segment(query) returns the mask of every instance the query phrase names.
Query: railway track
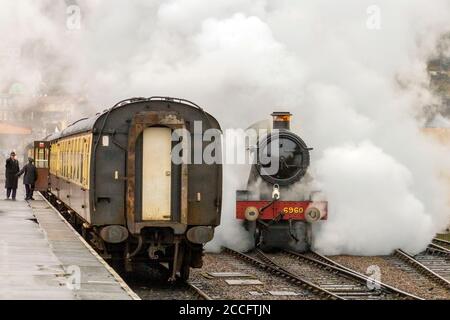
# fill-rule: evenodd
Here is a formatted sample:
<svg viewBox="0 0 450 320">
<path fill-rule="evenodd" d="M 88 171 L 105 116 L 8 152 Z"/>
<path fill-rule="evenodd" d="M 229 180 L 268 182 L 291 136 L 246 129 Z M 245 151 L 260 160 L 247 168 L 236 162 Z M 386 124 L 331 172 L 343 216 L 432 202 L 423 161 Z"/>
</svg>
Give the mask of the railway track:
<svg viewBox="0 0 450 320">
<path fill-rule="evenodd" d="M 213 300 L 213 298 L 209 296 L 206 292 L 201 289 L 196 285 L 189 281 L 187 281 L 186 284 L 188 286 L 189 290 L 193 292 L 199 299 L 200 300 Z"/>
<path fill-rule="evenodd" d="M 384 283 L 393 288 L 397 288 L 407 293 L 423 299 L 449 299 L 450 293 L 448 286 L 441 280 L 439 275 L 435 275 L 436 272 L 430 273 L 431 270 L 412 257 L 399 250 L 393 254 L 388 256 L 375 256 L 371 257 L 353 256 L 342 256 L 324 257 L 313 253 L 312 256 L 320 260 L 345 268 L 351 272 L 355 272 L 361 275 L 373 266 L 378 267 Z"/>
<path fill-rule="evenodd" d="M 223 248 L 225 252 L 247 263 L 255 266 L 269 273 L 280 277 L 290 282 L 295 285 L 307 290 L 317 297 L 334 300 L 345 300 L 341 297 L 328 290 L 321 287 L 309 281 L 304 277 L 302 277 L 293 273 L 279 265 L 270 259 L 263 253 L 259 250 L 255 250 L 255 256 L 248 254 L 242 253 L 229 248 Z"/>
<path fill-rule="evenodd" d="M 189 281 L 185 282 L 178 278 L 174 283 L 168 283 L 166 279 L 169 277 L 169 272 L 165 265 L 155 266 L 152 267 L 144 266 L 136 266 L 135 272 L 129 273 L 124 273 L 122 276 L 127 283 L 142 300 L 211 300 L 211 297 L 194 284 Z"/>
<path fill-rule="evenodd" d="M 180 282 L 176 284 L 158 283 L 144 283 L 131 285 L 134 291 L 142 300 L 211 300 L 213 299 L 202 290 L 193 284 L 189 282 Z"/>
<path fill-rule="evenodd" d="M 450 251 L 450 241 L 445 240 L 437 238 L 434 238 L 432 241 L 432 243 L 430 245 L 435 248 L 445 251 Z M 444 249 L 446 250 L 443 250 Z"/>
<path fill-rule="evenodd" d="M 225 249 L 220 253 L 213 253 L 205 255 L 203 268 L 199 269 L 192 269 L 190 283 L 209 299 L 234 300 L 307 300 L 330 299 L 339 299 L 339 297 L 330 296 L 319 288 L 312 286 L 295 276 L 283 271 L 269 263 L 262 261 L 255 252 L 245 254 L 229 249 Z"/>
<path fill-rule="evenodd" d="M 376 280 L 366 276 L 337 263 L 330 259 L 315 252 L 310 252 L 306 254 L 302 254 L 292 251 L 286 250 L 284 252 L 291 258 L 287 259 L 279 256 L 277 261 L 283 261 L 287 268 L 297 274 L 302 274 L 308 277 L 311 281 L 341 297 L 346 299 L 353 300 L 415 300 L 420 298 Z"/>
<path fill-rule="evenodd" d="M 434 246 L 430 246 L 425 252 L 412 256 L 401 250 L 396 250 L 394 254 L 401 259 L 406 262 L 417 270 L 421 273 L 440 285 L 450 290 L 450 251 L 447 252 L 440 249 L 435 249 Z"/>
</svg>

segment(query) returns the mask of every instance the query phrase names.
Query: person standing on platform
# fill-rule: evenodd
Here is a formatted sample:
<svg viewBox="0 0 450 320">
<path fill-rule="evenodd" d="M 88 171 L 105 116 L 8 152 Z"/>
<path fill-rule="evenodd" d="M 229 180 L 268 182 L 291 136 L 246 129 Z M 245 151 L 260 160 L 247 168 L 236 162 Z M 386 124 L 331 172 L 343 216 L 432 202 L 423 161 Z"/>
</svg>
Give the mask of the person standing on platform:
<svg viewBox="0 0 450 320">
<path fill-rule="evenodd" d="M 7 191 L 7 196 L 6 200 L 10 200 L 9 199 L 11 195 L 14 202 L 16 199 L 16 194 L 18 183 L 18 178 L 17 173 L 18 173 L 20 169 L 18 160 L 16 160 L 16 155 L 14 151 L 10 153 L 10 157 L 6 160 L 5 171 L 5 187 Z"/>
<path fill-rule="evenodd" d="M 32 158 L 28 158 L 28 163 L 17 173 L 17 177 L 19 177 L 23 174 L 24 174 L 23 181 L 26 191 L 26 195 L 25 200 L 34 200 L 33 195 L 36 179 L 37 181 L 37 170 L 34 164 L 33 165 L 34 159 Z"/>
</svg>

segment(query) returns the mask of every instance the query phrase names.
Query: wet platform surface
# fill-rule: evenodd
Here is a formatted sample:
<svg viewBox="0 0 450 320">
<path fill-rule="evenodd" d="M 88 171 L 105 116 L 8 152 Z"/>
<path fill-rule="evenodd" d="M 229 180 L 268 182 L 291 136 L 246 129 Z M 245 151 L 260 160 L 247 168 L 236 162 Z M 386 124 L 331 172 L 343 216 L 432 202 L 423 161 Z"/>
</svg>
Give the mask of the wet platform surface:
<svg viewBox="0 0 450 320">
<path fill-rule="evenodd" d="M 24 201 L 19 192 L 16 201 L 6 200 L 0 200 L 0 299 L 33 299 L 48 300 L 52 299 L 75 300 L 134 299 L 138 298 L 134 293 L 112 269 L 82 239 L 70 226 L 39 194 L 35 194 L 35 201 Z"/>
</svg>

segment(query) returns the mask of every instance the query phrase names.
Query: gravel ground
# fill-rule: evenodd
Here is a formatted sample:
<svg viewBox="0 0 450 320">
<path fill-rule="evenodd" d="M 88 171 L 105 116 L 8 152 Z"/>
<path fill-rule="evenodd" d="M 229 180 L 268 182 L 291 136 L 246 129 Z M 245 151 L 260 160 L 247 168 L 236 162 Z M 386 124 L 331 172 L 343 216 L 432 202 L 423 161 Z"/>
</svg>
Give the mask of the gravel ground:
<svg viewBox="0 0 450 320">
<path fill-rule="evenodd" d="M 260 269 L 239 259 L 227 254 L 207 254 L 204 258 L 204 264 L 202 269 L 192 269 L 190 281 L 201 289 L 214 299 L 228 299 L 232 300 L 236 299 L 255 300 L 300 300 L 321 299 L 316 295 L 314 295 L 302 288 L 284 279 Z M 253 276 L 250 278 L 238 277 L 226 278 L 219 278 L 209 276 L 208 272 L 240 272 Z M 226 279 L 256 279 L 261 281 L 262 285 L 230 285 L 225 282 Z M 286 295 L 276 296 L 269 293 L 269 291 L 282 291 L 295 293 L 297 295 Z"/>
<path fill-rule="evenodd" d="M 378 266 L 381 271 L 381 281 L 385 283 L 417 296 L 427 299 L 450 299 L 450 290 L 444 288 L 413 269 L 407 264 L 396 257 L 392 256 L 376 256 L 372 257 L 352 256 L 330 256 L 328 257 L 345 266 L 353 269 L 363 274 L 367 274 L 366 272 L 369 266 Z"/>
</svg>

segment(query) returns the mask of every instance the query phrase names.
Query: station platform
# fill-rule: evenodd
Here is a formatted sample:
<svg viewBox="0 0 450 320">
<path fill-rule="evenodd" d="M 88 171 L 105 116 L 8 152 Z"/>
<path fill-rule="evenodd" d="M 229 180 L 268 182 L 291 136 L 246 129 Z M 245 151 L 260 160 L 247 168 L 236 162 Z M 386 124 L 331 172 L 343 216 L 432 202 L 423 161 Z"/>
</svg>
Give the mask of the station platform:
<svg viewBox="0 0 450 320">
<path fill-rule="evenodd" d="M 20 184 L 16 201 L 4 200 L 5 196 L 0 196 L 0 299 L 17 300 L 116 300 L 138 300 L 139 298 L 120 277 L 84 240 L 56 210 L 39 194 L 35 192 L 34 201 L 24 201 Z"/>
</svg>

